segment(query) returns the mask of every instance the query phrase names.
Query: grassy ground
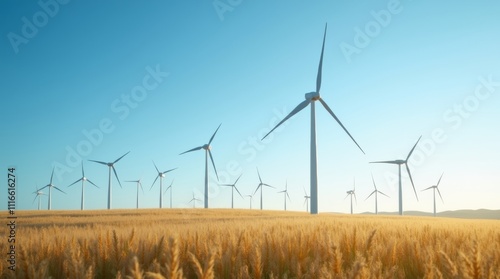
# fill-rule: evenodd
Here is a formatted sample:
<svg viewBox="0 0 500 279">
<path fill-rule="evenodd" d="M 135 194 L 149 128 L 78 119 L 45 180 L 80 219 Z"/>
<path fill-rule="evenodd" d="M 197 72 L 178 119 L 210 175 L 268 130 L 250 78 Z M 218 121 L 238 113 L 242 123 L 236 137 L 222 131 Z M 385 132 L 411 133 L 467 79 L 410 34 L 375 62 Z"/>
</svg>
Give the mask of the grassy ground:
<svg viewBox="0 0 500 279">
<path fill-rule="evenodd" d="M 322 214 L 315 216 L 297 212 L 213 209 L 208 210 L 197 209 L 70 211 L 17 211 L 16 272 L 8 269 L 9 263 L 5 260 L 0 261 L 1 278 L 287 278 L 500 278 L 500 221 L 490 220 L 468 220 L 422 217 L 343 215 Z M 0 251 L 8 251 L 7 237 L 2 237 Z"/>
</svg>

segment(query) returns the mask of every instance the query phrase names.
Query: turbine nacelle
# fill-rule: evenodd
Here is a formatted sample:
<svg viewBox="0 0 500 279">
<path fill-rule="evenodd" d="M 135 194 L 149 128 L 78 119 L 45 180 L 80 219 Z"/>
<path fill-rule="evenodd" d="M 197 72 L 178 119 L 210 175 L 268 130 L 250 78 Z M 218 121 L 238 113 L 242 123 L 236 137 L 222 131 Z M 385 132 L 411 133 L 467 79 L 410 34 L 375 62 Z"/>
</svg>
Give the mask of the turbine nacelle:
<svg viewBox="0 0 500 279">
<path fill-rule="evenodd" d="M 205 150 L 211 150 L 211 146 L 208 144 L 206 144 L 201 147 Z"/>
<path fill-rule="evenodd" d="M 311 93 L 306 93 L 305 95 L 305 99 L 308 100 L 315 101 L 320 99 L 320 94 L 317 92 L 309 92 Z"/>
</svg>

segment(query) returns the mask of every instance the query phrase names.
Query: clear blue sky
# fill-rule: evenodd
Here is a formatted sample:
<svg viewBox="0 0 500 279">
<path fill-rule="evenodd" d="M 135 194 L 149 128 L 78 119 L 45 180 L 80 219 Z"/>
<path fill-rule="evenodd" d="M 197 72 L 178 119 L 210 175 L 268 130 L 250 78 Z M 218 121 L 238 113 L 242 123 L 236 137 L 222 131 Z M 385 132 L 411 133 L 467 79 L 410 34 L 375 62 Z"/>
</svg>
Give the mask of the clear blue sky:
<svg viewBox="0 0 500 279">
<path fill-rule="evenodd" d="M 86 175 L 101 188 L 86 185 L 86 208 L 104 209 L 107 201 L 107 168 L 86 160 L 112 161 L 131 150 L 116 166 L 123 188 L 113 179 L 113 208 L 135 208 L 135 184 L 123 182 L 143 178 L 145 192 L 139 196 L 142 207 L 158 207 L 159 184 L 150 189 L 156 174 L 152 160 L 163 170 L 179 167 L 164 180 L 167 185 L 174 179 L 174 207 L 188 207 L 193 191 L 202 199 L 204 172 L 204 154 L 200 151 L 178 156 L 181 152 L 206 143 L 218 125 L 223 123 L 213 142 L 213 153 L 221 183 L 230 183 L 243 173 L 238 186 L 243 194 L 253 193 L 258 183 L 256 166 L 265 181 L 278 189 L 265 189 L 264 208 L 283 209 L 283 195 L 275 193 L 288 183 L 291 199 L 289 209 L 304 210 L 303 187 L 309 192 L 309 109 L 300 112 L 263 142 L 258 139 L 305 98 L 303 94 L 314 90 L 324 24 L 328 22 L 323 74 L 322 96 L 365 151 L 364 156 L 322 107 L 317 106 L 319 212 L 349 212 L 349 200 L 344 198 L 355 177 L 358 201 L 354 212 L 373 211 L 374 201 L 365 199 L 373 189 L 370 173 L 374 175 L 379 189 L 391 197 L 379 197 L 379 211 L 397 211 L 397 167 L 392 165 L 372 165 L 369 161 L 404 159 L 419 136 L 423 136 L 410 165 L 419 197 L 417 203 L 408 178 L 403 180 L 404 210 L 432 211 L 432 192 L 419 192 L 435 183 L 444 171 L 440 187 L 445 203 L 438 202 L 438 211 L 481 208 L 500 209 L 500 130 L 500 51 L 498 1 L 313 1 L 231 1 L 221 0 L 217 11 L 212 1 L 105 1 L 71 1 L 64 3 L 46 1 L 3 1 L 0 5 L 0 69 L 2 91 L 0 165 L 5 174 L 8 166 L 16 166 L 18 179 L 18 209 L 36 209 L 32 192 L 48 183 L 53 166 L 57 167 L 54 184 L 68 193 L 53 192 L 53 209 L 80 209 L 80 184 L 66 187 L 80 177 L 80 158 L 84 160 Z M 230 207 L 230 189 L 217 187 L 212 168 L 210 207 Z M 106 132 L 91 143 L 84 134 L 98 130 L 101 122 Z M 235 207 L 247 209 L 249 201 L 235 196 Z M 6 191 L 2 192 L 0 209 L 6 209 Z M 259 198 L 255 196 L 253 206 L 258 208 Z M 75 160 L 69 149 L 80 155 Z M 168 207 L 168 192 L 163 205 Z"/>
</svg>

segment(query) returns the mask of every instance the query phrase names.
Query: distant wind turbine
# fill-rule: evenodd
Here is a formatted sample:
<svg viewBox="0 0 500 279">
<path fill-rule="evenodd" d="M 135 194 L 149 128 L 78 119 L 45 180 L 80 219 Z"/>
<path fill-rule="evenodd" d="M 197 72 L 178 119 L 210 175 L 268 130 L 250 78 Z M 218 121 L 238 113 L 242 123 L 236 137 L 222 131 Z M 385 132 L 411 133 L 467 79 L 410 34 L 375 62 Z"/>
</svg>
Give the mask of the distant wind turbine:
<svg viewBox="0 0 500 279">
<path fill-rule="evenodd" d="M 250 209 L 252 209 L 252 203 L 253 195 L 249 194 L 250 195 L 245 195 L 245 197 L 249 197 L 250 199 Z"/>
<path fill-rule="evenodd" d="M 157 167 L 155 163 L 153 161 L 153 163 L 158 174 L 157 175 L 150 189 L 151 190 L 158 179 L 159 177 L 160 179 L 160 184 L 159 203 L 159 208 L 161 209 L 163 206 L 163 198 L 162 200 L 163 194 L 163 189 L 162 185 L 163 177 L 164 179 L 166 173 L 170 172 L 178 168 L 176 168 L 161 172 Z"/>
<path fill-rule="evenodd" d="M 444 203 L 444 201 L 442 197 L 438 187 L 440 183 L 442 177 L 444 173 L 443 173 L 439 179 L 437 184 L 433 186 L 427 188 L 421 191 L 427 191 L 425 190 L 433 189 L 433 206 L 434 212 L 433 211 L 434 218 L 436 215 L 436 194 L 435 196 L 436 191 L 436 189 L 438 193 L 443 203 Z"/>
<path fill-rule="evenodd" d="M 236 179 L 236 181 L 232 184 L 220 184 L 220 186 L 229 187 L 233 188 L 232 189 L 232 195 L 231 204 L 231 208 L 234 208 L 234 192 L 235 188 L 236 190 L 241 197 L 243 198 L 243 197 L 240 192 L 237 188 L 236 185 L 242 174 Z"/>
<path fill-rule="evenodd" d="M 82 177 L 71 184 L 67 187 L 70 187 L 80 181 L 82 181 L 82 185 L 81 202 L 81 210 L 84 210 L 84 182 L 87 181 L 91 184 L 97 188 L 99 188 L 99 187 L 87 178 L 85 176 L 83 164 L 83 160 L 82 163 Z"/>
<path fill-rule="evenodd" d="M 112 203 L 112 178 L 111 173 L 112 169 L 118 182 L 121 188 L 121 183 L 119 179 L 115 168 L 114 165 L 130 152 L 131 151 L 129 151 L 117 159 L 113 162 L 108 162 L 108 163 L 100 161 L 90 160 L 89 161 L 97 163 L 108 166 L 109 167 L 108 184 L 108 196 L 107 209 L 111 209 Z"/>
<path fill-rule="evenodd" d="M 304 196 L 305 200 L 304 204 L 306 204 L 306 212 L 309 212 L 309 200 L 311 197 L 312 196 L 308 195 L 304 187 L 304 194 L 305 194 Z"/>
<path fill-rule="evenodd" d="M 65 194 L 66 194 L 65 192 L 58 188 L 53 184 L 53 180 L 54 168 L 53 169 L 50 180 L 49 184 L 48 184 L 40 189 L 39 190 L 39 191 L 43 190 L 43 189 L 48 187 L 49 188 L 48 203 L 48 210 L 51 210 L 51 189 L 54 188 L 59 191 Z"/>
<path fill-rule="evenodd" d="M 255 194 L 259 189 L 260 188 L 260 208 L 262 211 L 263 207 L 263 188 L 264 186 L 272 188 L 276 188 L 268 184 L 263 183 L 259 172 L 257 167 L 257 169 L 258 175 L 260 183 L 258 185 L 253 195 L 255 195 Z"/>
<path fill-rule="evenodd" d="M 387 161 L 383 161 L 369 162 L 372 163 L 379 163 L 390 164 L 394 164 L 398 165 L 399 175 L 399 215 L 403 215 L 403 205 L 402 190 L 401 169 L 401 165 L 405 165 L 411 182 L 413 187 L 414 192 L 417 200 L 418 202 L 418 198 L 417 194 L 411 174 L 410 170 L 408 166 L 408 161 L 410 157 L 415 149 L 422 136 L 420 136 L 416 143 L 411 150 L 405 160 L 400 159 L 400 160 Z"/>
<path fill-rule="evenodd" d="M 291 200 L 288 193 L 287 186 L 287 181 L 286 184 L 285 190 L 277 192 L 280 193 L 284 193 L 284 208 L 285 212 L 287 210 L 286 203 L 287 197 L 291 202 Z"/>
<path fill-rule="evenodd" d="M 354 180 L 353 190 L 350 190 L 346 192 L 347 194 L 346 199 L 349 195 L 350 197 L 350 205 L 351 203 L 350 209 L 350 213 L 353 214 L 353 195 L 354 197 L 357 205 L 357 200 L 355 192 L 355 182 Z"/>
<path fill-rule="evenodd" d="M 132 182 L 137 184 L 137 188 L 136 203 L 136 207 L 138 210 L 139 206 L 139 189 L 140 187 L 142 191 L 144 194 L 144 191 L 142 187 L 141 179 L 137 180 L 129 180 L 124 182 Z"/>
<path fill-rule="evenodd" d="M 363 153 L 364 155 L 364 152 L 348 131 L 327 104 L 320 96 L 320 92 L 322 77 L 322 66 L 324 49 L 327 29 L 327 25 L 325 25 L 325 29 L 317 76 L 316 85 L 316 91 L 305 94 L 305 101 L 302 102 L 293 110 L 266 135 L 262 139 L 264 139 L 278 127 L 283 123 L 310 104 L 311 106 L 311 130 L 310 153 L 310 180 L 311 202 L 311 214 L 318 214 L 318 189 L 317 166 L 316 137 L 315 103 L 315 101 L 319 101 L 323 106 L 342 128 Z"/>
<path fill-rule="evenodd" d="M 378 214 L 378 195 L 379 193 L 387 197 L 390 197 L 385 194 L 377 189 L 373 176 L 372 174 L 372 179 L 375 190 L 365 199 L 365 201 L 369 198 L 374 194 L 375 194 L 375 214 Z"/>
<path fill-rule="evenodd" d="M 193 208 L 197 207 L 196 206 L 196 201 L 202 201 L 200 199 L 196 198 L 195 197 L 194 193 L 193 192 L 193 197 L 189 202 L 189 203 L 193 202 Z"/>
<path fill-rule="evenodd" d="M 180 154 L 181 155 L 186 153 L 203 149 L 205 150 L 205 176 L 204 203 L 204 208 L 208 208 L 208 189 L 209 185 L 208 174 L 208 157 L 210 157 L 213 167 L 217 178 L 217 182 L 219 180 L 217 172 L 211 151 L 211 145 L 210 145 L 221 125 L 222 124 L 220 124 L 210 139 L 208 143 L 203 145 L 186 151 Z"/>
<path fill-rule="evenodd" d="M 36 187 L 36 191 L 32 193 L 35 194 L 36 194 L 36 195 L 32 203 L 34 203 L 37 198 L 38 198 L 38 210 L 42 209 L 41 208 L 41 196 L 45 195 L 44 193 L 39 190 L 38 191 L 38 187 Z"/>
<path fill-rule="evenodd" d="M 167 187 L 164 193 L 165 194 L 170 188 L 170 208 L 172 208 L 172 196 L 173 186 L 172 188 L 174 180 L 172 180 L 171 184 Z"/>
</svg>

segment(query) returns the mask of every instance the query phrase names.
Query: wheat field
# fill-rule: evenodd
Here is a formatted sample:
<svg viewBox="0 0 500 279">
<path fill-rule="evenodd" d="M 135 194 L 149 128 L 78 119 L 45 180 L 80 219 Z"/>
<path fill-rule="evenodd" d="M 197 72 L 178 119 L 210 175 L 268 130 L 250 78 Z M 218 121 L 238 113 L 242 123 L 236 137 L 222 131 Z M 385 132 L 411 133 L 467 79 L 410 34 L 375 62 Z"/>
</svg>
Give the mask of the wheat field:
<svg viewBox="0 0 500 279">
<path fill-rule="evenodd" d="M 321 214 L 316 216 L 296 212 L 208 209 L 158 209 L 152 210 L 72 211 L 18 211 L 18 227 L 16 243 L 17 264 L 15 272 L 8 269 L 8 261 L 0 260 L 1 278 L 500 278 L 500 222 L 493 220 L 466 220 L 442 218 Z M 0 251 L 8 251 L 6 237 L 1 237 Z"/>
</svg>

